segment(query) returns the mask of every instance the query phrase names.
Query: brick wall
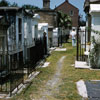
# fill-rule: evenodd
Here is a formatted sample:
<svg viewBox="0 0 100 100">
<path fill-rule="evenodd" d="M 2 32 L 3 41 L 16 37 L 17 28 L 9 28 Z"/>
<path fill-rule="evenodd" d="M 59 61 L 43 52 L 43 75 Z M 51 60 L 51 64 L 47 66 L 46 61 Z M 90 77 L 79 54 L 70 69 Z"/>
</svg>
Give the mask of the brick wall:
<svg viewBox="0 0 100 100">
<path fill-rule="evenodd" d="M 39 23 L 48 23 L 49 27 L 50 26 L 56 27 L 56 21 L 55 17 L 56 17 L 54 13 L 52 12 L 41 12 L 43 11 L 37 13 L 41 16 L 40 17 Z"/>
<path fill-rule="evenodd" d="M 77 27 L 78 25 L 78 18 L 79 12 L 78 8 L 74 7 L 73 5 L 68 2 L 67 3 L 66 1 L 55 9 L 58 11 L 62 11 L 64 13 L 69 15 L 72 19 L 72 25 L 73 27 Z M 70 16 L 70 13 L 71 9 L 74 13 L 73 16 Z"/>
</svg>

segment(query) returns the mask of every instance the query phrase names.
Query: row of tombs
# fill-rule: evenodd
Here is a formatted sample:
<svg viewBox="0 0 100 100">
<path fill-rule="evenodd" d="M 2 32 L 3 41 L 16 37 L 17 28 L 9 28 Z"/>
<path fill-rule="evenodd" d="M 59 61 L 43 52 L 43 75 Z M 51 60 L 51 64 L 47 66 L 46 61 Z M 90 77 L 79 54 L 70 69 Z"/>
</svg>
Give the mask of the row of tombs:
<svg viewBox="0 0 100 100">
<path fill-rule="evenodd" d="M 29 76 L 34 70 L 36 66 L 37 62 L 44 58 L 48 53 L 49 49 L 48 48 L 48 35 L 47 37 L 48 24 L 38 24 L 39 16 L 38 14 L 33 14 L 32 12 L 24 10 L 20 8 L 15 8 L 11 9 L 1 8 L 0 11 L 0 93 L 10 94 L 10 96 L 16 87 L 17 87 L 22 83 L 24 82 L 24 77 L 25 75 Z"/>
</svg>

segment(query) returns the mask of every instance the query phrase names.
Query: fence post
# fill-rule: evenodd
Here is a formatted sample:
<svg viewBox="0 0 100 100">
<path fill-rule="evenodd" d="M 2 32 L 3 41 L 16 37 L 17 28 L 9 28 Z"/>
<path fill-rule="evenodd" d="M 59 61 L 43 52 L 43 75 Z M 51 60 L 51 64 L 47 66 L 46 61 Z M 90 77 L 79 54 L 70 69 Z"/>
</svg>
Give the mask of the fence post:
<svg viewBox="0 0 100 100">
<path fill-rule="evenodd" d="M 86 27 L 85 29 L 85 52 L 86 50 Z"/>
<path fill-rule="evenodd" d="M 80 36 L 78 37 L 80 40 L 79 41 L 80 43 L 79 43 L 80 45 L 79 46 L 81 46 L 79 47 L 80 48 L 80 55 L 79 55 L 79 59 L 82 60 L 82 43 L 81 43 L 83 41 L 81 40 L 82 33 L 80 33 Z M 80 31 L 81 32 L 81 31 Z"/>
<path fill-rule="evenodd" d="M 78 62 L 79 56 L 79 48 L 78 50 L 79 46 L 79 39 L 78 41 L 79 35 L 79 26 L 77 29 L 77 51 L 76 49 L 77 58 L 76 56 Z"/>
</svg>

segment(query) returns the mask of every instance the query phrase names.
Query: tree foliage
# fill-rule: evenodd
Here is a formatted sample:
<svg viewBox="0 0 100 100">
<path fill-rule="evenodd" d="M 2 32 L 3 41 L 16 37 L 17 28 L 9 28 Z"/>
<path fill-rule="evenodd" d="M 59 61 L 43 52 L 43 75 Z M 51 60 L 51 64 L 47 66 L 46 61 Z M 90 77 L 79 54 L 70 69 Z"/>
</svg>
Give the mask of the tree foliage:
<svg viewBox="0 0 100 100">
<path fill-rule="evenodd" d="M 31 5 L 23 5 L 22 7 L 25 9 L 32 9 L 30 10 L 41 9 L 39 7 Z"/>
<path fill-rule="evenodd" d="M 14 2 L 14 3 L 9 6 L 13 7 L 18 7 L 18 4 Z"/>
<path fill-rule="evenodd" d="M 79 21 L 79 26 L 86 26 L 86 21 L 82 20 Z"/>
<path fill-rule="evenodd" d="M 69 15 L 62 13 L 64 12 L 58 11 L 58 27 L 61 27 L 67 29 L 67 28 L 70 29 L 72 28 L 72 21 L 70 17 L 71 16 L 67 16 Z"/>
<path fill-rule="evenodd" d="M 86 26 L 86 22 L 83 18 L 83 15 L 79 15 L 79 26 Z"/>
<path fill-rule="evenodd" d="M 14 2 L 15 3 L 11 4 L 7 1 L 6 0 L 2 0 L 0 3 L 0 7 L 18 7 L 18 4 Z"/>
<path fill-rule="evenodd" d="M 6 7 L 10 5 L 10 3 L 5 0 L 2 0 L 0 3 L 0 7 L 6 6 L 4 7 Z"/>
</svg>

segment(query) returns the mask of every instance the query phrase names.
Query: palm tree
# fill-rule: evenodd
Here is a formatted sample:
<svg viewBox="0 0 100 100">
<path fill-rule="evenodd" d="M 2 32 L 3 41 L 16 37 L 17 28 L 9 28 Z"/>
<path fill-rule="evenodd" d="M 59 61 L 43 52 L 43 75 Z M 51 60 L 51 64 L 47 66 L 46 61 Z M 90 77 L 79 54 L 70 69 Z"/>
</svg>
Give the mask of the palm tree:
<svg viewBox="0 0 100 100">
<path fill-rule="evenodd" d="M 41 9 L 39 7 L 32 5 L 26 4 L 28 5 L 25 5 L 21 6 L 25 9 L 35 10 L 36 9 Z"/>
<path fill-rule="evenodd" d="M 58 18 L 57 23 L 58 21 L 58 27 L 60 32 L 59 33 L 59 39 L 62 46 L 62 38 L 63 30 L 67 29 L 71 29 L 72 27 L 72 21 L 70 17 L 71 16 L 67 16 L 69 15 L 62 13 L 64 12 L 58 11 Z M 69 37 L 69 35 L 67 36 L 66 34 L 66 37 L 64 36 L 66 39 L 66 43 Z"/>
<path fill-rule="evenodd" d="M 66 29 L 71 29 L 72 27 L 72 21 L 70 17 L 71 16 L 67 16 L 69 15 L 62 13 L 64 12 L 58 11 L 58 27 L 60 27 Z"/>
</svg>

